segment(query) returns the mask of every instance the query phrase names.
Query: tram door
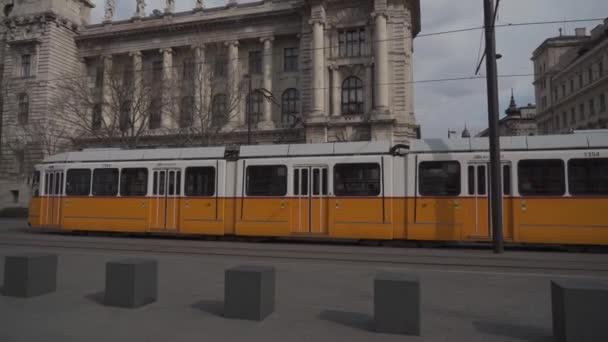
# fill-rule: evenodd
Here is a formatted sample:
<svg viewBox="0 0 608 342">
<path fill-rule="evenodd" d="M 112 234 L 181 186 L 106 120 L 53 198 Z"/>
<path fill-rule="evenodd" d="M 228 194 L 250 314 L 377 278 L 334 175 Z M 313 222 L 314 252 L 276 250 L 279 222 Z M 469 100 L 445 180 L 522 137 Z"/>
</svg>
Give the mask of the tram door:
<svg viewBox="0 0 608 342">
<path fill-rule="evenodd" d="M 474 204 L 473 203 L 474 216 L 474 231 L 469 233 L 469 238 L 480 240 L 488 240 L 492 239 L 491 207 L 490 196 L 490 180 L 489 176 L 490 172 L 488 163 L 483 163 L 479 164 L 470 164 L 468 167 L 468 193 L 473 196 Z M 502 201 L 503 213 L 503 239 L 512 239 L 512 214 L 511 181 L 511 167 L 510 163 L 504 163 L 501 165 L 502 171 L 502 183 L 503 197 Z"/>
<path fill-rule="evenodd" d="M 325 166 L 304 166 L 294 168 L 295 221 L 295 227 L 291 230 L 295 233 L 314 234 L 328 234 L 328 168 Z"/>
<path fill-rule="evenodd" d="M 169 231 L 178 231 L 181 188 L 181 171 L 176 169 L 162 169 L 153 171 L 153 185 L 151 209 L 151 226 L 152 230 Z"/>
<path fill-rule="evenodd" d="M 43 215 L 44 219 L 43 226 L 50 228 L 59 228 L 61 223 L 61 207 L 64 179 L 64 174 L 63 170 L 59 171 L 50 170 L 45 172 L 45 185 L 44 202 Z"/>
</svg>

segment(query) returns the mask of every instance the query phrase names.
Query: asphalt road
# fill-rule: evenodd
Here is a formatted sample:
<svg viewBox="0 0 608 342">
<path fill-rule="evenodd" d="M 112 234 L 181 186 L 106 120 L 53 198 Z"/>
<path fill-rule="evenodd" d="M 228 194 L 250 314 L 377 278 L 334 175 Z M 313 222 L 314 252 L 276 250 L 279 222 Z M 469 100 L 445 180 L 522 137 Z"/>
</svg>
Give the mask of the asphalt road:
<svg viewBox="0 0 608 342">
<path fill-rule="evenodd" d="M 59 253 L 58 290 L 53 294 L 31 299 L 0 297 L 0 341 L 302 341 L 552 341 L 550 294 L 550 280 L 573 278 L 608 283 L 608 258 L 606 254 L 513 251 L 500 256 L 478 249 L 442 249 L 371 247 L 350 245 L 286 243 L 256 243 L 174 239 L 33 234 L 23 231 L 23 221 L 0 220 L 0 256 L 31 251 Z M 413 337 L 373 333 L 373 277 L 385 270 L 412 274 L 420 277 L 422 293 L 422 337 Z M 275 313 L 261 323 L 224 319 L 223 312 L 224 269 L 243 264 L 273 265 L 277 270 L 277 305 Z M 153 257 L 159 261 L 159 298 L 157 302 L 136 310 L 110 308 L 99 303 L 103 293 L 105 262 L 130 256 Z M 0 258 L 0 270 L 5 258 Z"/>
</svg>

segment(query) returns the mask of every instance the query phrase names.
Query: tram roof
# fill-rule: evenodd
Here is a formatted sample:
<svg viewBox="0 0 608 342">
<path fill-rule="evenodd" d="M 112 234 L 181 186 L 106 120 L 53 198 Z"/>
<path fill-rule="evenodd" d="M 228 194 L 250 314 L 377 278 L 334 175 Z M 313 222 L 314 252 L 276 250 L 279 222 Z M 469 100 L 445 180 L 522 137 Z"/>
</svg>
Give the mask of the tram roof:
<svg viewBox="0 0 608 342">
<path fill-rule="evenodd" d="M 124 161 L 168 160 L 206 159 L 222 159 L 225 155 L 225 147 L 205 147 L 203 148 L 173 148 L 128 150 L 118 149 L 89 149 L 81 151 L 63 153 L 51 156 L 45 159 L 44 163 L 82 162 Z"/>
<path fill-rule="evenodd" d="M 242 158 L 274 157 L 321 156 L 352 155 L 386 154 L 390 152 L 391 146 L 390 142 L 378 141 L 372 142 L 359 142 L 337 143 L 304 144 L 278 145 L 269 145 L 241 146 L 239 156 Z"/>
<path fill-rule="evenodd" d="M 526 136 L 500 137 L 500 147 L 502 151 L 517 151 L 550 150 L 585 149 L 604 148 L 608 148 L 608 134 L 579 134 L 544 136 Z M 411 140 L 409 151 L 414 153 L 431 152 L 464 152 L 485 151 L 489 150 L 489 138 L 459 138 L 457 139 L 433 139 Z"/>
</svg>

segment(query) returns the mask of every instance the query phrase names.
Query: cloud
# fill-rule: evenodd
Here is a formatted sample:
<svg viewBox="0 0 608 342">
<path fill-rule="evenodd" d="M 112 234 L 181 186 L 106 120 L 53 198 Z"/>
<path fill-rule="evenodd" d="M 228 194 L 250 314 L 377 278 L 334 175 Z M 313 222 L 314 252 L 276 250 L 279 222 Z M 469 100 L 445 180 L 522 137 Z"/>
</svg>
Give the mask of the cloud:
<svg viewBox="0 0 608 342">
<path fill-rule="evenodd" d="M 448 130 L 461 130 L 466 124 L 473 133 L 487 127 L 486 81 L 482 79 L 450 82 L 415 84 L 415 109 L 424 137 L 445 137 Z M 417 38 L 414 43 L 414 74 L 416 80 L 423 80 L 470 76 L 474 74 L 482 33 L 478 30 L 446 35 Z M 608 11 L 608 0 L 503 0 L 500 4 L 498 24 L 596 18 L 605 16 Z M 497 29 L 497 49 L 503 56 L 498 65 L 499 75 L 533 73 L 531 55 L 533 50 L 548 37 L 557 35 L 558 28 L 563 27 L 566 33 L 572 33 L 575 27 L 585 27 L 589 30 L 600 22 L 589 23 L 538 25 L 502 28 Z M 482 27 L 483 19 L 482 0 L 422 0 L 422 34 L 471 27 Z M 533 77 L 499 78 L 499 95 L 501 114 L 507 108 L 512 87 L 520 106 L 534 101 Z M 134 14 L 135 0 L 119 0 L 118 19 L 127 19 Z M 103 19 L 103 0 L 94 0 L 97 7 L 93 12 L 93 23 Z M 176 11 L 185 11 L 194 7 L 194 0 L 177 0 Z M 164 7 L 164 0 L 148 0 L 147 12 Z M 224 4 L 226 0 L 206 0 L 206 7 L 212 7 Z M 485 75 L 485 65 L 480 72 Z"/>
</svg>

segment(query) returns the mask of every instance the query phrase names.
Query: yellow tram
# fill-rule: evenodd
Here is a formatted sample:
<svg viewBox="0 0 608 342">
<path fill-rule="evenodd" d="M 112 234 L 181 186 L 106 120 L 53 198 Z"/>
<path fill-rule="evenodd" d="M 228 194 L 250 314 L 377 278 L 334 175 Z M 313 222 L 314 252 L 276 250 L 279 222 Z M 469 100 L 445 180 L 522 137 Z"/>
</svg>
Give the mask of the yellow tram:
<svg viewBox="0 0 608 342">
<path fill-rule="evenodd" d="M 414 140 L 407 146 L 392 146 L 387 142 L 361 142 L 294 145 L 242 146 L 236 155 L 222 147 L 142 150 L 98 149 L 64 153 L 50 157 L 36 167 L 34 196 L 30 203 L 29 223 L 33 229 L 191 235 L 289 237 L 348 239 L 455 241 L 488 241 L 492 239 L 489 219 L 488 140 L 481 138 Z M 607 134 L 519 137 L 502 138 L 503 233 L 507 242 L 526 243 L 608 245 L 608 138 Z"/>
</svg>

